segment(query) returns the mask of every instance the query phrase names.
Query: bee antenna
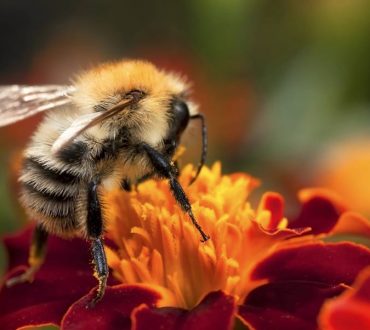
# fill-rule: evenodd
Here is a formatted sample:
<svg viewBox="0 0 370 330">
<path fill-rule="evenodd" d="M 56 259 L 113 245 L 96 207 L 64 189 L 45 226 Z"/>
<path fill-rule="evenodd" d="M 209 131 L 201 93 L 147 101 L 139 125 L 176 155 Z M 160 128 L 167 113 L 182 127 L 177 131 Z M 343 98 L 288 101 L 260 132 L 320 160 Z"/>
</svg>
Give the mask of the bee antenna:
<svg viewBox="0 0 370 330">
<path fill-rule="evenodd" d="M 190 179 L 189 185 L 193 184 L 197 178 L 202 168 L 205 163 L 206 159 L 208 146 L 207 129 L 205 118 L 204 114 L 199 113 L 198 114 L 192 115 L 190 118 L 191 120 L 198 119 L 201 121 L 202 141 L 202 149 L 200 162 L 198 163 L 197 170 L 195 174 L 191 180 Z"/>
</svg>

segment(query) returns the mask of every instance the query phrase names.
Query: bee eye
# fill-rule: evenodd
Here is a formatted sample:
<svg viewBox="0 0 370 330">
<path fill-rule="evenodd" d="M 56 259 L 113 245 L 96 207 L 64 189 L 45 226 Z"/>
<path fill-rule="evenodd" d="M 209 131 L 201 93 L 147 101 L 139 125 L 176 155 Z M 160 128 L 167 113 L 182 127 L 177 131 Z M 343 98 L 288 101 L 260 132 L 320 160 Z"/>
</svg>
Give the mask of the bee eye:
<svg viewBox="0 0 370 330">
<path fill-rule="evenodd" d="M 146 93 L 140 90 L 136 89 L 130 91 L 125 94 L 125 98 L 132 98 L 136 100 L 139 100 L 143 98 L 146 94 Z"/>
<path fill-rule="evenodd" d="M 184 101 L 176 99 L 174 100 L 173 100 L 171 105 L 173 116 L 172 131 L 173 129 L 176 134 L 174 135 L 177 135 L 183 132 L 187 126 L 189 121 L 190 116 L 189 109 L 187 105 Z"/>
</svg>

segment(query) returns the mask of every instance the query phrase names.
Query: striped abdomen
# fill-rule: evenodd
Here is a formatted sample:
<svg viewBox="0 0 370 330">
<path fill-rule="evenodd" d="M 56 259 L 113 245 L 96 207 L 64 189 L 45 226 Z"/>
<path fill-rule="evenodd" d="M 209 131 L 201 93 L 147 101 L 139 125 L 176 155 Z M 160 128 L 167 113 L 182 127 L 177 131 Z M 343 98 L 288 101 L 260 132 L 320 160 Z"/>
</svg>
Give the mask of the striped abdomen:
<svg viewBox="0 0 370 330">
<path fill-rule="evenodd" d="M 72 234 L 78 227 L 78 204 L 81 203 L 81 194 L 84 190 L 84 185 L 78 175 L 65 169 L 61 169 L 51 163 L 47 163 L 40 158 L 34 156 L 30 156 L 24 160 L 22 174 L 20 178 L 22 192 L 21 199 L 23 205 L 31 216 L 36 220 L 44 225 L 45 229 L 51 232 L 61 235 L 65 235 Z"/>
</svg>

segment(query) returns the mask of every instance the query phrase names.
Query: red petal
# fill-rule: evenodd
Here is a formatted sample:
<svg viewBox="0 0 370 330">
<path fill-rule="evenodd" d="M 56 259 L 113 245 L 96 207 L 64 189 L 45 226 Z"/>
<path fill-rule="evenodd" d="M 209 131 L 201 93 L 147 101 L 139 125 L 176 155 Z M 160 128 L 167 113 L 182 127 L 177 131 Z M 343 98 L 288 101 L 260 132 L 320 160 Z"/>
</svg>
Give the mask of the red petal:
<svg viewBox="0 0 370 330">
<path fill-rule="evenodd" d="M 287 330 L 294 330 L 298 329 L 303 330 L 313 330 L 317 329 L 317 314 L 319 313 L 322 303 L 327 299 L 338 295 L 344 290 L 344 286 L 329 286 L 312 282 L 279 282 L 277 283 L 271 283 L 258 287 L 249 294 L 244 303 L 239 309 L 239 315 L 242 321 L 247 325 L 255 329 L 270 330 L 282 329 Z"/>
<path fill-rule="evenodd" d="M 280 194 L 271 192 L 266 192 L 262 197 L 259 206 L 259 211 L 262 210 L 266 210 L 270 211 L 271 215 L 269 222 L 265 227 L 267 229 L 272 230 L 276 229 L 284 215 L 284 200 L 282 196 Z"/>
<path fill-rule="evenodd" d="M 97 285 L 90 264 L 89 245 L 82 240 L 76 239 L 67 241 L 51 236 L 48 243 L 48 252 L 45 263 L 37 274 L 33 283 L 20 284 L 10 288 L 3 287 L 0 292 L 0 324 L 2 330 L 11 329 L 27 325 L 37 325 L 49 323 L 54 324 L 59 324 L 64 314 L 70 305 Z M 21 264 L 26 264 L 32 228 L 28 229 L 15 236 L 6 238 L 4 242 L 8 250 L 10 267 Z M 10 277 L 26 267 L 22 266 L 12 270 L 6 277 Z"/>
<path fill-rule="evenodd" d="M 107 288 L 104 298 L 93 308 L 85 308 L 94 296 L 94 290 L 82 298 L 71 306 L 63 318 L 61 326 L 61 330 L 67 330 L 72 329 L 76 330 L 95 329 L 103 330 L 116 329 L 131 329 L 131 323 L 130 316 L 133 309 L 141 304 L 145 304 L 153 308 L 161 297 L 159 293 L 145 286 L 133 285 L 119 285 Z"/>
<path fill-rule="evenodd" d="M 326 303 L 320 316 L 320 323 L 323 328 L 330 330 L 341 330 L 364 329 L 370 329 L 370 268 L 368 268 L 362 272 L 354 285 L 354 290 L 348 290 L 341 296 L 333 300 Z"/>
<path fill-rule="evenodd" d="M 133 329 L 138 330 L 144 330 L 149 329 L 154 330 L 158 329 L 165 330 L 179 330 L 183 329 L 202 330 L 224 330 L 231 329 L 233 325 L 235 309 L 235 302 L 233 297 L 227 295 L 220 291 L 209 293 L 196 308 L 190 311 L 176 308 L 150 308 L 146 306 L 141 306 L 134 311 L 133 316 Z"/>
<path fill-rule="evenodd" d="M 28 253 L 30 245 L 32 232 L 33 230 L 33 226 L 29 226 L 24 230 L 14 235 L 10 235 L 4 238 L 3 242 L 7 251 L 8 257 L 8 269 L 12 269 L 17 266 L 22 265 L 26 265 L 27 263 Z"/>
<path fill-rule="evenodd" d="M 280 248 L 257 265 L 251 275 L 253 279 L 269 279 L 270 281 L 287 280 L 299 280 L 315 281 L 332 285 L 343 283 L 350 284 L 353 282 L 359 272 L 368 265 L 370 265 L 370 249 L 363 246 L 348 242 L 327 244 L 320 242 L 315 243 L 309 243 L 288 247 Z"/>
<path fill-rule="evenodd" d="M 342 212 L 344 212 L 345 208 L 334 195 L 323 189 L 307 189 L 302 191 L 301 191 L 299 196 L 303 205 L 300 213 L 298 217 L 290 223 L 289 227 L 294 228 L 311 227 L 312 229 L 311 234 L 317 234 L 330 232 L 337 222 Z"/>
</svg>

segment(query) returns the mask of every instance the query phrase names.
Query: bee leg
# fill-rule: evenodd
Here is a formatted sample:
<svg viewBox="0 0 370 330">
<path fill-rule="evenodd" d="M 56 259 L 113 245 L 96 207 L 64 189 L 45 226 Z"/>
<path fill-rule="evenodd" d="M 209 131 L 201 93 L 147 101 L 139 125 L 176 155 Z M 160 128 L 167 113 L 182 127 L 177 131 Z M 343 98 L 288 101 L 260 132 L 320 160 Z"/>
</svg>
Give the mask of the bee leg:
<svg viewBox="0 0 370 330">
<path fill-rule="evenodd" d="M 102 238 L 95 238 L 97 239 L 92 239 L 91 244 L 91 248 L 93 256 L 94 263 L 95 269 L 95 276 L 99 281 L 95 296 L 92 300 L 87 307 L 92 308 L 103 298 L 105 291 L 107 283 L 108 274 L 109 274 L 105 253 L 103 245 Z"/>
<path fill-rule="evenodd" d="M 48 234 L 40 225 L 37 225 L 34 230 L 31 243 L 28 260 L 29 266 L 25 272 L 18 276 L 11 278 L 6 281 L 6 286 L 10 287 L 17 284 L 27 282 L 32 282 L 36 273 L 39 269 L 43 263 L 45 258 Z"/>
<path fill-rule="evenodd" d="M 88 202 L 87 225 L 87 230 L 91 245 L 91 249 L 94 265 L 94 275 L 99 281 L 98 287 L 95 296 L 87 307 L 93 307 L 103 298 L 105 291 L 109 272 L 105 253 L 104 249 L 102 236 L 103 232 L 103 222 L 101 208 L 98 193 L 98 181 L 92 181 L 89 186 L 88 193 Z"/>
<path fill-rule="evenodd" d="M 174 174 L 176 177 L 177 178 L 179 177 L 180 173 L 179 163 L 178 160 L 176 160 L 173 162 Z"/>
<path fill-rule="evenodd" d="M 188 214 L 193 224 L 201 235 L 201 241 L 203 242 L 208 241 L 209 237 L 203 230 L 195 218 L 192 211 L 191 205 L 183 189 L 177 179 L 176 174 L 176 168 L 170 163 L 167 158 L 150 146 L 146 144 L 141 144 L 140 147 L 145 151 L 149 158 L 153 166 L 160 176 L 168 179 L 172 193 L 184 212 Z"/>
</svg>

